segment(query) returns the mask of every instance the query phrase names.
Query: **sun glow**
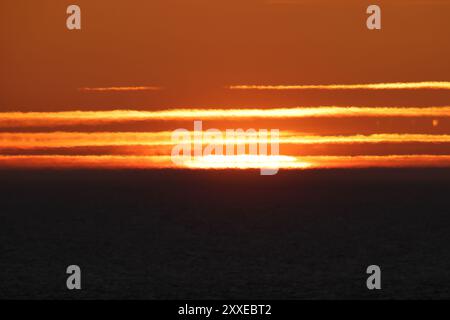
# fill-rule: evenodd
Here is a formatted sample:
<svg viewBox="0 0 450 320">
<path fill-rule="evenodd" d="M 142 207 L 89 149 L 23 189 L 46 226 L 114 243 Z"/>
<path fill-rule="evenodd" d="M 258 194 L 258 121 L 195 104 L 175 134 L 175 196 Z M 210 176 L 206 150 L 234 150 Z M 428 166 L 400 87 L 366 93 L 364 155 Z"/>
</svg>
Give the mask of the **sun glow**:
<svg viewBox="0 0 450 320">
<path fill-rule="evenodd" d="M 265 168 L 269 169 L 288 168 L 307 168 L 311 165 L 306 162 L 299 162 L 296 157 L 279 155 L 276 156 L 272 155 L 209 155 L 207 156 L 199 157 L 192 160 L 183 160 L 184 165 L 189 168 L 206 169 L 258 169 Z"/>
<path fill-rule="evenodd" d="M 397 155 L 375 156 L 304 156 L 300 157 L 286 156 L 251 156 L 247 155 L 229 156 L 216 156 L 212 155 L 191 160 L 186 160 L 180 165 L 175 165 L 169 156 L 83 156 L 76 155 L 70 156 L 51 155 L 47 156 L 6 156 L 0 155 L 0 167 L 7 168 L 46 168 L 59 169 L 74 168 L 97 169 L 124 169 L 128 168 L 139 169 L 253 169 L 267 168 L 282 169 L 312 169 L 335 168 L 371 168 L 375 167 L 390 168 L 423 167 L 450 167 L 450 155 Z"/>
</svg>

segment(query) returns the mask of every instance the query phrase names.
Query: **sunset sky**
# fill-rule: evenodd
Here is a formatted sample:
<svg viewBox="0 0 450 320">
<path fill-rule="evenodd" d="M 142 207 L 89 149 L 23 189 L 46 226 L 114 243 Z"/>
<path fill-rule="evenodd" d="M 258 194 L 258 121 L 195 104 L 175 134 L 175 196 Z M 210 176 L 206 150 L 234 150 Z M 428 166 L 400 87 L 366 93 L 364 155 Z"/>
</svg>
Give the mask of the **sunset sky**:
<svg viewBox="0 0 450 320">
<path fill-rule="evenodd" d="M 171 168 L 171 131 L 180 128 L 193 129 L 193 120 L 202 120 L 204 129 L 280 129 L 280 167 L 296 169 L 332 167 L 450 167 L 450 0 L 405 0 L 375 1 L 382 8 L 382 30 L 369 31 L 366 26 L 366 8 L 374 2 L 357 0 L 163 0 L 107 1 L 1 0 L 0 8 L 0 167 Z M 66 9 L 71 3 L 81 6 L 82 30 L 66 29 Z M 216 158 L 217 162 L 207 159 L 185 164 L 186 168 L 211 168 L 234 167 L 227 159 Z"/>
</svg>

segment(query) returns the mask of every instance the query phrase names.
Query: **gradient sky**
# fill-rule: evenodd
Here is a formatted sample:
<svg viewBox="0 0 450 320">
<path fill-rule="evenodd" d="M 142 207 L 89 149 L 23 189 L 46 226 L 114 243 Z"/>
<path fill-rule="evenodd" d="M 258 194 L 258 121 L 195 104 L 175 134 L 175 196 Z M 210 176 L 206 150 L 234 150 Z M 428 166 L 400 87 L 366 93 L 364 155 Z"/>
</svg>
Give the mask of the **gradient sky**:
<svg viewBox="0 0 450 320">
<path fill-rule="evenodd" d="M 421 1 L 407 0 L 375 1 L 382 9 L 382 31 L 369 31 L 366 27 L 366 8 L 374 2 L 357 0 L 340 1 L 322 0 L 163 0 L 105 1 L 3 0 L 0 4 L 0 128 L 0 162 L 14 163 L 18 160 L 4 157 L 34 154 L 54 155 L 154 154 L 140 144 L 132 153 L 130 145 L 101 145 L 91 148 L 85 135 L 75 146 L 65 146 L 57 132 L 93 133 L 98 132 L 165 132 L 181 127 L 192 128 L 192 118 L 181 116 L 175 119 L 127 119 L 119 121 L 99 121 L 94 125 L 81 121 L 69 124 L 51 120 L 53 111 L 108 111 L 122 109 L 149 111 L 188 108 L 222 109 L 225 116 L 228 109 L 312 107 L 317 106 L 422 108 L 450 106 L 450 88 L 404 90 L 355 88 L 351 90 L 329 90 L 325 88 L 291 88 L 287 90 L 272 90 L 270 86 L 336 85 L 434 81 L 450 81 L 450 2 L 438 0 Z M 277 119 L 270 117 L 239 117 L 208 119 L 208 128 L 278 128 L 307 136 L 320 135 L 335 137 L 365 135 L 364 141 L 303 146 L 297 146 L 296 155 L 346 156 L 351 155 L 450 155 L 450 146 L 446 136 L 450 131 L 450 117 L 445 112 L 429 115 L 397 116 L 389 109 L 382 115 L 352 117 L 342 116 L 300 117 Z M 66 7 L 75 3 L 82 8 L 82 31 L 66 30 Z M 28 145 L 26 153 L 22 142 L 35 139 L 25 134 L 52 132 L 61 145 Z M 393 141 L 371 142 L 377 134 L 402 135 L 404 144 Z M 23 116 L 11 112 L 48 112 L 37 115 L 41 123 L 23 121 Z M 230 90 L 233 85 L 266 86 L 266 90 Z M 106 114 L 100 113 L 95 117 L 102 119 Z M 408 134 L 422 134 L 413 139 Z"/>
<path fill-rule="evenodd" d="M 449 80 L 450 70 L 449 56 L 450 2 L 437 0 L 418 1 L 410 0 L 376 1 L 382 8 L 383 28 L 381 32 L 367 30 L 365 10 L 371 1 L 352 0 L 342 1 L 320 0 L 313 1 L 253 0 L 137 0 L 129 1 L 107 0 L 86 1 L 22 0 L 2 0 L 0 6 L 0 69 L 1 111 L 24 110 L 56 111 L 77 108 L 101 109 L 122 108 L 126 105 L 142 109 L 179 106 L 216 106 L 350 104 L 446 104 L 450 98 L 448 92 L 421 93 L 411 98 L 409 93 L 373 93 L 369 100 L 366 93 L 295 92 L 274 94 L 230 92 L 222 88 L 228 84 L 311 84 Z M 138 86 L 162 86 L 167 90 L 124 94 L 100 94 L 76 91 L 82 87 Z M 82 9 L 82 31 L 70 31 L 65 28 L 66 7 L 76 2 Z"/>
</svg>

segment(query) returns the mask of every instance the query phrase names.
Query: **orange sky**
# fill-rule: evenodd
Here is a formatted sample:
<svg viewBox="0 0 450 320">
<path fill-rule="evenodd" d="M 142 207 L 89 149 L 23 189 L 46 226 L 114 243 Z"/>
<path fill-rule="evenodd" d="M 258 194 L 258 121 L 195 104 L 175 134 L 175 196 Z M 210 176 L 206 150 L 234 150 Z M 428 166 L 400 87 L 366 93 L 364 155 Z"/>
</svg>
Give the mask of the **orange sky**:
<svg viewBox="0 0 450 320">
<path fill-rule="evenodd" d="M 91 145 L 84 134 L 99 132 L 113 136 L 126 132 L 146 133 L 167 132 L 182 127 L 192 130 L 192 120 L 205 120 L 207 128 L 275 128 L 317 141 L 306 146 L 291 146 L 284 150 L 294 156 L 403 155 L 445 155 L 450 149 L 449 141 L 441 137 L 450 134 L 450 1 L 424 0 L 376 1 L 382 7 L 382 31 L 368 31 L 365 24 L 365 9 L 373 2 L 357 0 L 338 1 L 324 0 L 164 0 L 106 1 L 2 0 L 0 7 L 0 157 L 43 154 L 47 156 L 64 154 L 75 156 L 124 154 L 133 155 L 164 153 L 166 149 L 148 151 L 139 144 L 132 153 L 133 140 L 121 135 L 122 144 Z M 75 3 L 82 8 L 82 31 L 68 31 L 65 25 L 67 6 Z M 32 148 L 40 133 L 64 136 L 64 132 L 79 134 L 69 142 L 63 139 L 58 146 L 41 142 Z M 369 142 L 376 135 L 402 136 L 403 145 L 396 141 Z M 232 110 L 252 109 L 247 116 L 233 115 Z M 24 132 L 30 135 L 27 145 L 33 152 L 23 150 Z M 22 162 L 16 158 L 0 160 L 0 165 Z M 220 110 L 215 115 L 185 109 Z M 150 112 L 143 118 L 134 111 Z M 364 136 L 355 143 L 350 142 L 355 136 Z M 408 140 L 405 135 L 416 135 L 414 141 Z M 424 161 L 417 157 L 407 163 Z M 378 160 L 361 158 L 354 161 Z M 352 162 L 343 157 L 344 164 Z"/>
<path fill-rule="evenodd" d="M 290 85 L 301 84 L 330 84 L 420 81 L 448 81 L 450 73 L 449 55 L 450 2 L 438 0 L 402 0 L 376 1 L 382 6 L 382 32 L 371 32 L 365 27 L 366 9 L 372 1 L 350 0 L 282 1 L 248 0 L 134 0 L 132 4 L 126 1 L 110 0 L 87 1 L 21 0 L 3 0 L 0 4 L 0 86 L 1 90 L 0 107 L 2 111 L 27 110 L 57 111 L 77 108 L 104 109 L 131 107 L 142 109 L 181 106 L 249 106 L 336 105 L 401 105 L 405 104 L 436 105 L 446 104 L 449 100 L 449 92 L 432 92 L 416 93 L 413 97 L 406 92 L 371 93 L 369 98 L 365 92 L 301 92 L 279 93 L 229 92 L 224 86 L 238 84 Z M 76 90 L 85 87 L 107 87 L 111 86 L 161 86 L 166 90 L 158 91 L 103 94 Z M 82 9 L 82 31 L 70 31 L 65 28 L 66 7 L 76 2 Z"/>
</svg>

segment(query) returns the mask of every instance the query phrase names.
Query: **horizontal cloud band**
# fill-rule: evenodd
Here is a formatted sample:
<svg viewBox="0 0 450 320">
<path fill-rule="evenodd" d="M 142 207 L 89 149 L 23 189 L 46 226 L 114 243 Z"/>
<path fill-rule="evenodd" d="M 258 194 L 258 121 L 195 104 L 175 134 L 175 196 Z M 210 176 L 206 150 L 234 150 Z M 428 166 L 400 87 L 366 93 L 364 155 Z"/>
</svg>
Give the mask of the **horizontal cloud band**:
<svg viewBox="0 0 450 320">
<path fill-rule="evenodd" d="M 134 146 L 138 145 L 147 146 L 169 146 L 174 145 L 171 138 L 172 132 L 166 131 L 161 132 L 97 132 L 93 133 L 73 132 L 31 133 L 0 133 L 0 148 L 15 148 L 22 149 L 45 148 L 90 147 L 99 146 Z M 280 144 L 365 144 L 388 143 L 450 143 L 450 135 L 412 134 L 384 134 L 362 135 L 332 136 L 317 136 L 305 135 L 295 132 L 284 132 L 282 131 L 278 140 Z M 214 144 L 212 143 L 227 144 L 270 143 L 270 137 L 261 138 L 257 136 L 253 137 L 249 136 L 242 138 L 238 136 L 228 138 L 224 132 L 222 138 L 215 138 L 208 136 L 204 136 L 201 142 L 204 144 Z M 193 132 L 189 132 L 193 141 Z"/>
<path fill-rule="evenodd" d="M 75 125 L 92 125 L 110 123 L 120 123 L 134 121 L 144 121 L 157 120 L 172 121 L 228 119 L 285 119 L 308 118 L 339 118 L 364 117 L 450 117 L 450 106 L 434 107 L 353 107 L 324 106 L 318 107 L 271 108 L 267 109 L 174 109 L 154 111 L 121 110 L 103 111 L 77 111 L 55 112 L 8 112 L 0 113 L 0 127 L 60 126 Z"/>
</svg>

